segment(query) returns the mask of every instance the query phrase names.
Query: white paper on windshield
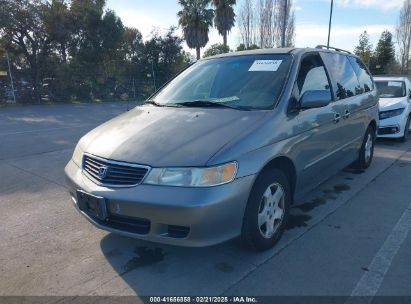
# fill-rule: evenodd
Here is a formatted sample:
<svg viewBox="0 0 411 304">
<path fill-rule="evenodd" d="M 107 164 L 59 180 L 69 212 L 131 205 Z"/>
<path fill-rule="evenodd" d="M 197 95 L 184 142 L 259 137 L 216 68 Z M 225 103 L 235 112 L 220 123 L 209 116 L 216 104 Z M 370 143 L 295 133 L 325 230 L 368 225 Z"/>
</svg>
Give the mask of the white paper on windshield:
<svg viewBox="0 0 411 304">
<path fill-rule="evenodd" d="M 282 62 L 282 60 L 255 60 L 251 67 L 249 69 L 250 72 L 259 71 L 264 71 L 273 72 L 277 71 Z"/>
<path fill-rule="evenodd" d="M 391 87 L 402 87 L 402 82 L 393 81 L 389 81 L 391 82 L 388 82 L 388 86 Z"/>
</svg>

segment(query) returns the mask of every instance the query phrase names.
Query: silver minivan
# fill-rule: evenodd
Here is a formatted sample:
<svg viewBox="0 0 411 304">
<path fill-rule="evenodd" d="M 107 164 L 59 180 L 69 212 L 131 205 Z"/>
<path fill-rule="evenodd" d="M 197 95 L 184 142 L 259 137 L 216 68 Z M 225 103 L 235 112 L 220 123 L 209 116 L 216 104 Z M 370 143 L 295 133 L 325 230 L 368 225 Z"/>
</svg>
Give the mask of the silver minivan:
<svg viewBox="0 0 411 304">
<path fill-rule="evenodd" d="M 124 235 L 157 242 L 188 246 L 209 246 L 240 236 L 249 247 L 264 251 L 273 246 L 281 236 L 286 225 L 291 203 L 348 165 L 361 169 L 369 167 L 373 157 L 374 143 L 378 126 L 378 98 L 372 77 L 360 59 L 346 51 L 319 46 L 315 48 L 266 49 L 225 54 L 198 61 L 168 83 L 143 104 L 97 127 L 80 140 L 65 170 L 72 200 L 82 215 L 99 228 Z"/>
</svg>

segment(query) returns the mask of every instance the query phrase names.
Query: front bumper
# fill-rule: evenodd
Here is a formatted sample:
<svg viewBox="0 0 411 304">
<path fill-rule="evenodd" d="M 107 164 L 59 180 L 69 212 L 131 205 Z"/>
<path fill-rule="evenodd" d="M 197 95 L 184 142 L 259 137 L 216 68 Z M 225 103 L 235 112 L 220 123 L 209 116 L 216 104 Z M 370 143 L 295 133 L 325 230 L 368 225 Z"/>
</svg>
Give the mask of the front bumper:
<svg viewBox="0 0 411 304">
<path fill-rule="evenodd" d="M 377 134 L 377 137 L 382 138 L 401 138 L 404 134 L 404 130 L 406 122 L 406 115 L 402 114 L 402 115 L 397 116 L 381 120 L 380 119 L 380 123 Z"/>
<path fill-rule="evenodd" d="M 130 188 L 108 188 L 99 186 L 84 176 L 81 169 L 71 160 L 65 168 L 66 178 L 72 200 L 79 212 L 98 228 L 120 234 L 145 240 L 175 245 L 199 247 L 212 245 L 226 241 L 240 235 L 243 217 L 249 194 L 256 176 L 252 175 L 237 179 L 230 183 L 214 187 L 198 188 L 170 187 L 166 186 L 142 185 Z M 88 193 L 105 198 L 109 216 L 107 221 L 102 221 L 87 214 L 79 209 L 77 203 L 77 189 Z"/>
</svg>

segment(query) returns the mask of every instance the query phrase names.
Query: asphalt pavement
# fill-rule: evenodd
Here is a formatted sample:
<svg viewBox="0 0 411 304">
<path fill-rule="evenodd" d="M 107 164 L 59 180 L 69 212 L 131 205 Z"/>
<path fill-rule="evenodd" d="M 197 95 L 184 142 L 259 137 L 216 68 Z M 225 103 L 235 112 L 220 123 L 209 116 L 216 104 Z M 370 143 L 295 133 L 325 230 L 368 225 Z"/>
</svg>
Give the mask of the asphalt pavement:
<svg viewBox="0 0 411 304">
<path fill-rule="evenodd" d="M 185 248 L 161 245 L 115 235 L 97 229 L 80 216 L 72 205 L 65 185 L 63 169 L 70 158 L 75 145 L 81 136 L 99 124 L 127 110 L 131 104 L 123 103 L 106 103 L 102 104 L 32 106 L 0 109 L 0 295 L 54 296 L 101 295 L 133 295 L 144 296 L 225 295 L 344 296 L 390 296 L 394 295 L 411 296 L 411 211 L 411 142 L 405 143 L 390 140 L 378 141 L 373 165 L 365 172 L 342 171 L 293 206 L 288 229 L 276 247 L 264 253 L 246 251 L 238 240 L 207 248 Z"/>
</svg>

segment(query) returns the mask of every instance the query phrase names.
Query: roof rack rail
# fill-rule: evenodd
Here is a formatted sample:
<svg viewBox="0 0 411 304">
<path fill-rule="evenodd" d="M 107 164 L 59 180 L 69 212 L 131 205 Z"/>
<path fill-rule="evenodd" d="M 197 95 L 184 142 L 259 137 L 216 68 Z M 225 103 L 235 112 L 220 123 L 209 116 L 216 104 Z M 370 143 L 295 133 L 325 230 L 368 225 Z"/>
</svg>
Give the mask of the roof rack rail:
<svg viewBox="0 0 411 304">
<path fill-rule="evenodd" d="M 350 54 L 352 54 L 352 53 L 346 50 L 341 49 L 329 46 L 323 45 L 318 45 L 317 44 L 316 49 L 329 49 L 334 50 L 338 52 L 342 52 Z"/>
</svg>

